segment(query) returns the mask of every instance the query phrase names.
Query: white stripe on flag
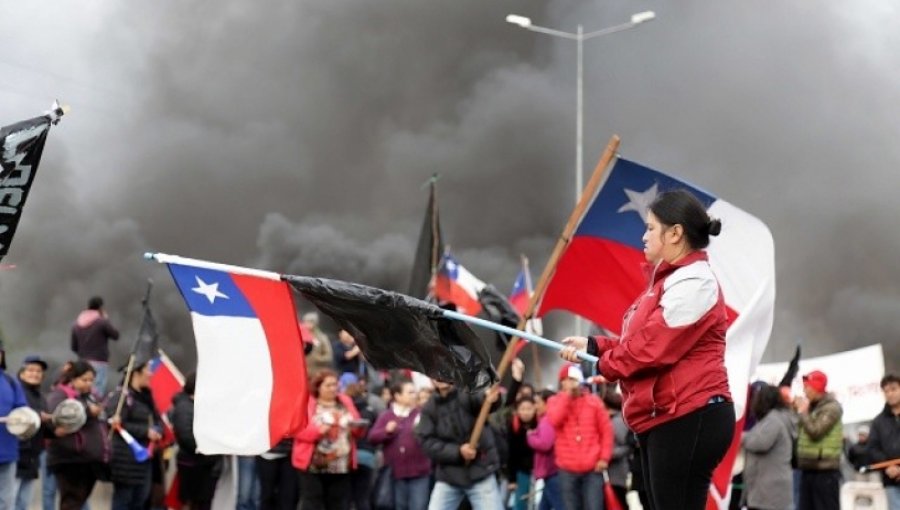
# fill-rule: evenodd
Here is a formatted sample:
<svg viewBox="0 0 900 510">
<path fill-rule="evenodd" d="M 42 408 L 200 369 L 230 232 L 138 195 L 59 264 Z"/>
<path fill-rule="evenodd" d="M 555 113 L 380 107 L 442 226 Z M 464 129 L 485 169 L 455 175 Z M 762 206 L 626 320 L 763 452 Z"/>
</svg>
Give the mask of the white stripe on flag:
<svg viewBox="0 0 900 510">
<path fill-rule="evenodd" d="M 269 416 L 273 379 L 271 358 L 265 334 L 259 321 L 253 318 L 206 316 L 191 312 L 197 347 L 198 363 L 195 402 L 194 432 L 199 452 L 206 454 L 226 454 L 257 455 L 270 449 Z"/>
<path fill-rule="evenodd" d="M 458 272 L 456 282 L 460 287 L 466 291 L 466 293 L 473 297 L 473 299 L 477 300 L 480 293 L 484 288 L 486 284 L 475 276 L 461 265 L 457 265 L 457 270 Z"/>
<path fill-rule="evenodd" d="M 767 345 L 773 326 L 775 291 L 774 242 L 770 231 L 762 221 L 724 201 L 718 199 L 709 209 L 709 215 L 722 220 L 722 231 L 720 236 L 712 239 L 708 250 L 711 266 L 720 283 L 726 304 L 738 314 L 738 318 L 727 331 L 726 366 L 728 370 L 730 388 L 735 404 L 737 418 L 743 416 L 747 393 L 747 387 Z"/>
</svg>

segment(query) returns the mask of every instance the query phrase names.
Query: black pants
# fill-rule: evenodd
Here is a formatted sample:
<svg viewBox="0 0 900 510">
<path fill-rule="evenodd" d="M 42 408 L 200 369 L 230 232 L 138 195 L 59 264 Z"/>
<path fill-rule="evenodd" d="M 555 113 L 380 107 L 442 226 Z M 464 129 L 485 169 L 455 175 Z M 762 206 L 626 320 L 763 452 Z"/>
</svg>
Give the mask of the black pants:
<svg viewBox="0 0 900 510">
<path fill-rule="evenodd" d="M 838 470 L 803 470 L 801 474 L 800 489 L 799 510 L 840 510 L 840 491 L 841 475 Z"/>
<path fill-rule="evenodd" d="M 345 510 L 349 508 L 351 487 L 350 474 L 318 474 L 299 471 L 299 482 L 301 502 L 300 510 Z"/>
<path fill-rule="evenodd" d="M 297 471 L 293 466 L 289 455 L 281 458 L 268 460 L 258 456 L 256 462 L 258 475 L 260 482 L 260 510 L 296 510 L 299 495 Z"/>
<path fill-rule="evenodd" d="M 350 473 L 352 492 L 353 494 L 352 499 L 356 510 L 370 510 L 371 506 L 370 503 L 371 499 L 373 476 L 373 469 L 359 464 L 356 469 Z"/>
<path fill-rule="evenodd" d="M 54 467 L 58 490 L 60 497 L 60 510 L 80 510 L 88 499 L 97 480 L 96 471 L 91 464 L 65 464 Z"/>
<path fill-rule="evenodd" d="M 735 423 L 734 405 L 728 401 L 709 405 L 638 435 L 645 486 L 651 510 L 704 510 L 713 471 L 725 455 L 733 438 Z"/>
</svg>

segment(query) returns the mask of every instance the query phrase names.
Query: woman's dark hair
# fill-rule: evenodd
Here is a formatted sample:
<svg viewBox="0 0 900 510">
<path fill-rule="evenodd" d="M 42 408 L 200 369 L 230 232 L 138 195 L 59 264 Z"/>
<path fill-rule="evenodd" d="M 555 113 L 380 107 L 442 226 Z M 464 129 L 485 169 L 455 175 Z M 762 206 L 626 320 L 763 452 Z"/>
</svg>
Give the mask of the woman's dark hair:
<svg viewBox="0 0 900 510">
<path fill-rule="evenodd" d="M 401 394 L 404 386 L 408 384 L 413 384 L 412 380 L 408 379 L 398 379 L 400 380 L 393 381 L 390 386 L 390 392 L 392 401 L 394 395 Z"/>
<path fill-rule="evenodd" d="M 662 224 L 669 226 L 679 224 L 683 227 L 685 236 L 691 248 L 697 250 L 705 248 L 709 245 L 709 237 L 719 235 L 722 225 L 720 220 L 711 218 L 703 205 L 691 192 L 682 189 L 659 193 L 650 206 L 650 210 Z"/>
<path fill-rule="evenodd" d="M 312 397 L 319 398 L 319 390 L 322 384 L 327 378 L 332 377 L 338 380 L 338 375 L 335 371 L 328 369 L 324 369 L 317 372 L 313 377 L 310 384 L 311 390 Z"/>
<path fill-rule="evenodd" d="M 771 411 L 775 409 L 787 408 L 787 405 L 782 396 L 779 388 L 768 384 L 763 384 L 756 392 L 751 401 L 750 407 L 751 411 L 757 420 L 761 420 Z"/>
<path fill-rule="evenodd" d="M 523 403 L 531 403 L 533 406 L 535 402 L 533 398 L 528 396 L 524 396 L 515 401 L 515 408 L 518 409 L 519 405 Z"/>
<path fill-rule="evenodd" d="M 544 389 L 539 392 L 540 397 L 546 402 L 552 397 L 556 394 L 556 392 L 550 389 Z"/>
<path fill-rule="evenodd" d="M 86 361 L 82 360 L 77 360 L 69 363 L 64 371 L 60 380 L 61 384 L 68 384 L 73 380 L 82 376 L 86 373 L 89 372 L 96 374 L 96 372 L 92 365 Z"/>
</svg>

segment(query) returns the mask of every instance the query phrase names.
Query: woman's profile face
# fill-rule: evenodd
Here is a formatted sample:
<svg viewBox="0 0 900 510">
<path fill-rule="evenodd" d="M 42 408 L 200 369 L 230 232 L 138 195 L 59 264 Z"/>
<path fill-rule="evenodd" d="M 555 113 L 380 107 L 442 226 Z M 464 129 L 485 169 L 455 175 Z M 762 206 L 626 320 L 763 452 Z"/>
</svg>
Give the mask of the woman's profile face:
<svg viewBox="0 0 900 510">
<path fill-rule="evenodd" d="M 647 261 L 651 263 L 657 263 L 662 259 L 663 245 L 663 237 L 665 226 L 661 224 L 654 214 L 648 211 L 645 233 L 642 238 L 644 245 L 644 254 Z"/>
</svg>

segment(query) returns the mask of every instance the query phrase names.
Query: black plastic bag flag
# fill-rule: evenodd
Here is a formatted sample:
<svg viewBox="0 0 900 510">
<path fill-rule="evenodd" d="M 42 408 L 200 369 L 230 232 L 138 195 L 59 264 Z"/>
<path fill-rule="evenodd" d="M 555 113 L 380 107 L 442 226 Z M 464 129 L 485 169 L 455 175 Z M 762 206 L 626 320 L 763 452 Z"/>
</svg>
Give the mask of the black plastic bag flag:
<svg viewBox="0 0 900 510">
<path fill-rule="evenodd" d="M 7 254 L 18 225 L 25 202 L 36 175 L 50 126 L 58 121 L 65 111 L 56 102 L 50 111 L 44 115 L 0 128 L 0 261 Z"/>
<path fill-rule="evenodd" d="M 485 389 L 498 380 L 484 344 L 465 323 L 445 318 L 442 309 L 435 305 L 404 295 L 362 285 L 334 280 L 293 276 L 283 276 L 289 283 L 320 310 L 353 336 L 368 362 L 378 369 L 411 369 L 425 374 L 435 379 L 453 383 L 471 391 Z"/>
</svg>

